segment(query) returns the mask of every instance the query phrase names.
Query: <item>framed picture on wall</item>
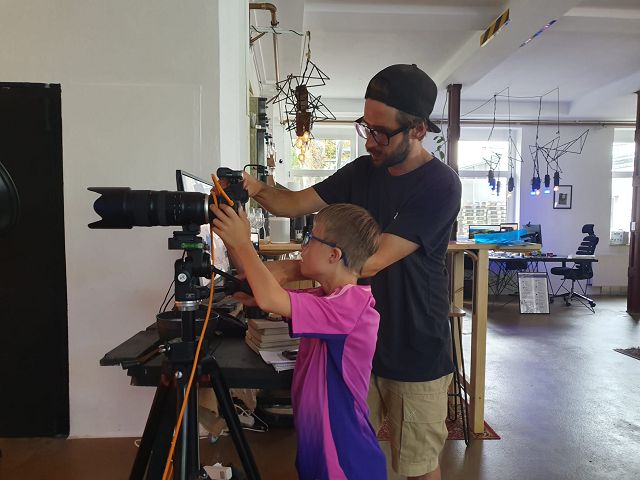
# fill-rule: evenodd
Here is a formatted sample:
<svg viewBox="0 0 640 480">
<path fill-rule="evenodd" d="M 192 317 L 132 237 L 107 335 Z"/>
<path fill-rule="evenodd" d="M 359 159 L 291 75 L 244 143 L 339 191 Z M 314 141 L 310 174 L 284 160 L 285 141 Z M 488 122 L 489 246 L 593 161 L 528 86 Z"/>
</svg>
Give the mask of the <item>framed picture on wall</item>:
<svg viewBox="0 0 640 480">
<path fill-rule="evenodd" d="M 572 185 L 559 185 L 557 192 L 554 189 L 553 202 L 553 209 L 572 209 Z"/>
</svg>

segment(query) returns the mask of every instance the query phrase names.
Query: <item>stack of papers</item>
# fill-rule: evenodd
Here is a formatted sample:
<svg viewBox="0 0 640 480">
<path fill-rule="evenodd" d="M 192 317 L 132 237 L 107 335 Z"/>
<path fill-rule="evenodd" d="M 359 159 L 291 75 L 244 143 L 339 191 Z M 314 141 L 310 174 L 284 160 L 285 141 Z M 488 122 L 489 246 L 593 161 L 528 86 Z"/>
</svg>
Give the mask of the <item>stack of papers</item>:
<svg viewBox="0 0 640 480">
<path fill-rule="evenodd" d="M 280 372 L 293 369 L 295 365 L 295 361 L 288 358 L 283 355 L 283 352 L 271 351 L 265 351 L 263 350 L 259 352 L 264 361 L 269 364 L 272 365 L 277 372 Z"/>
</svg>

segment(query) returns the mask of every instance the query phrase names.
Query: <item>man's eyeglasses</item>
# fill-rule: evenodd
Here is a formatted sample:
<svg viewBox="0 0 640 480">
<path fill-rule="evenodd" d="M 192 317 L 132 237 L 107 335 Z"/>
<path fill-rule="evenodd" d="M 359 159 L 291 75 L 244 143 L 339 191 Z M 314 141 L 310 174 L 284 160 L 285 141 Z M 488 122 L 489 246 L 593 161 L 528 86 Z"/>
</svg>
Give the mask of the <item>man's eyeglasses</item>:
<svg viewBox="0 0 640 480">
<path fill-rule="evenodd" d="M 377 144 L 383 146 L 389 145 L 391 138 L 396 135 L 412 128 L 411 125 L 402 127 L 389 132 L 384 130 L 376 129 L 370 127 L 363 122 L 364 117 L 359 117 L 354 123 L 358 135 L 365 139 L 372 137 Z"/>
<path fill-rule="evenodd" d="M 303 237 L 302 246 L 307 246 L 311 240 L 315 240 L 332 248 L 338 248 L 341 250 L 342 254 L 341 258 L 346 266 L 348 266 L 347 256 L 343 249 L 335 243 L 324 240 L 314 236 L 311 232 L 307 232 Z"/>
</svg>

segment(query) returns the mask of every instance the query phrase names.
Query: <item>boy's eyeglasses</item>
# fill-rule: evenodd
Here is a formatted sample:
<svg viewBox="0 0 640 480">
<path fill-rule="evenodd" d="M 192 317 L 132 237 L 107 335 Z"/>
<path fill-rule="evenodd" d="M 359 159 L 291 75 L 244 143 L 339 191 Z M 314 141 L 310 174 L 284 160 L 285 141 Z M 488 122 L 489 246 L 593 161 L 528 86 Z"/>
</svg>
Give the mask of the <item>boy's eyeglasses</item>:
<svg viewBox="0 0 640 480">
<path fill-rule="evenodd" d="M 382 130 L 371 128 L 363 122 L 364 117 L 359 117 L 354 123 L 358 135 L 365 139 L 372 137 L 377 144 L 383 146 L 389 145 L 391 138 L 396 135 L 412 128 L 412 126 L 405 126 L 389 132 Z"/>
<path fill-rule="evenodd" d="M 315 240 L 332 248 L 338 248 L 341 250 L 342 254 L 341 258 L 346 266 L 348 266 L 347 256 L 343 249 L 335 243 L 324 240 L 314 236 L 311 232 L 307 232 L 304 236 L 302 242 L 303 247 L 309 244 L 311 240 Z"/>
</svg>

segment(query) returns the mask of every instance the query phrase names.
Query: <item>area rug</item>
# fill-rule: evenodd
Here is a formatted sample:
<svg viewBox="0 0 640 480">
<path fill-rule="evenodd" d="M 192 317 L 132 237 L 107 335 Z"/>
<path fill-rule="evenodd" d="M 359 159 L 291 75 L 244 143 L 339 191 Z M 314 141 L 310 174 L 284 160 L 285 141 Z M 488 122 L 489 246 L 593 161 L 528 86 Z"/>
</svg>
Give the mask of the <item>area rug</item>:
<svg viewBox="0 0 640 480">
<path fill-rule="evenodd" d="M 614 349 L 614 351 L 618 352 L 636 359 L 640 360 L 640 347 L 630 347 L 632 348 L 620 349 Z"/>
<path fill-rule="evenodd" d="M 464 440 L 464 431 L 462 423 L 462 417 L 459 413 L 454 420 L 450 420 L 447 416 L 446 424 L 448 431 L 448 440 Z M 478 434 L 470 432 L 470 438 L 478 440 L 498 440 L 501 438 L 485 420 L 484 425 L 484 432 Z M 378 440 L 383 441 L 388 441 L 391 439 L 390 430 L 388 419 L 384 421 L 378 433 Z"/>
</svg>

